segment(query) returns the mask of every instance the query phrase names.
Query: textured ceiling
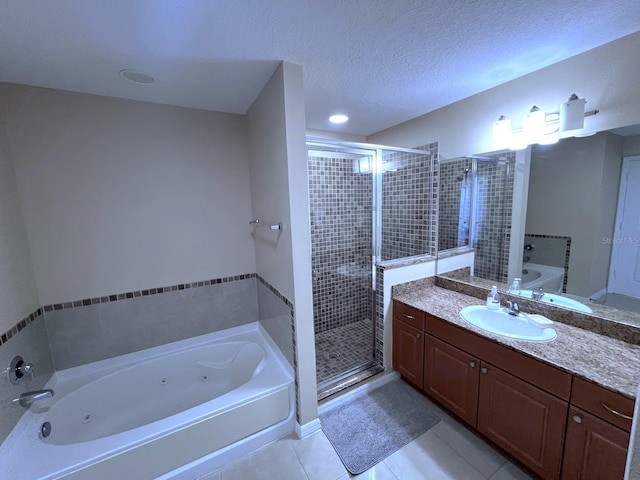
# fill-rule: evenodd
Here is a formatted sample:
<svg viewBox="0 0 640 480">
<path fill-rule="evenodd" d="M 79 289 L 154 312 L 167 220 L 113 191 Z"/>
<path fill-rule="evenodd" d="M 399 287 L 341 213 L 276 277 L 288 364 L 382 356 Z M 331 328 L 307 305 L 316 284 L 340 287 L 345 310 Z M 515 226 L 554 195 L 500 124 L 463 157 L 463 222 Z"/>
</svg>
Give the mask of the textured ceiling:
<svg viewBox="0 0 640 480">
<path fill-rule="evenodd" d="M 308 128 L 365 135 L 371 134 L 626 35 L 640 30 L 640 0 L 293 0 L 39 0 L 0 0 L 0 80 L 81 92 L 244 114 L 281 60 L 303 64 Z M 117 74 L 127 67 L 153 74 L 157 82 L 149 87 L 130 83 Z M 332 127 L 326 118 L 338 110 L 352 117 L 346 126 Z"/>
</svg>

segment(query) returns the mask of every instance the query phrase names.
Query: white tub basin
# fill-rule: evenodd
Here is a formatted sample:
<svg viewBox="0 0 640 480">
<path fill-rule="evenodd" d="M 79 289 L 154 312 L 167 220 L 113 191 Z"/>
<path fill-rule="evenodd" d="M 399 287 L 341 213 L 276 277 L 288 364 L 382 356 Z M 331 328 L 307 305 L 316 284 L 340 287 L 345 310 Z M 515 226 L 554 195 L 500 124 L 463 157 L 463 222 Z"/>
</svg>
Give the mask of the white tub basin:
<svg viewBox="0 0 640 480">
<path fill-rule="evenodd" d="M 495 334 L 515 339 L 536 342 L 546 342 L 555 339 L 557 335 L 553 328 L 542 328 L 532 324 L 521 314 L 517 316 L 511 315 L 502 310 L 491 310 L 484 306 L 480 305 L 464 307 L 460 312 L 460 316 L 469 323 L 479 328 Z"/>
<path fill-rule="evenodd" d="M 555 294 L 547 293 L 545 292 L 542 298 L 539 299 L 540 301 L 551 304 L 557 306 L 572 309 L 580 312 L 587 313 L 592 313 L 592 309 L 586 305 L 576 300 L 563 296 Z M 532 298 L 532 290 L 522 290 L 520 294 L 523 297 Z"/>
</svg>

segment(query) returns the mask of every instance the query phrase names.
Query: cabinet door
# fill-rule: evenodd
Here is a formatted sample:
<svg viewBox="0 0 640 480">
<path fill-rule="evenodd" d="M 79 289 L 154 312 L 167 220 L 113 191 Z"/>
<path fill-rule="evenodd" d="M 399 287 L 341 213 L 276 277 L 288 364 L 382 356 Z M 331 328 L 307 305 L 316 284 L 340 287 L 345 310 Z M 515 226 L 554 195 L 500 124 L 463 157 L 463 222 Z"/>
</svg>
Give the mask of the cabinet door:
<svg viewBox="0 0 640 480">
<path fill-rule="evenodd" d="M 619 480 L 623 479 L 630 436 L 627 432 L 572 406 L 569 415 L 562 474 L 563 480 Z"/>
<path fill-rule="evenodd" d="M 481 367 L 479 402 L 477 426 L 478 430 L 545 479 L 559 479 L 563 447 L 567 409 L 567 403 L 483 361 Z"/>
<path fill-rule="evenodd" d="M 463 420 L 474 427 L 476 427 L 480 362 L 478 359 L 428 334 L 426 338 L 424 373 L 424 391 L 438 401 Z"/>
<path fill-rule="evenodd" d="M 423 385 L 424 340 L 424 333 L 421 331 L 400 321 L 394 320 L 393 325 L 393 361 L 394 369 L 400 373 L 406 380 L 422 389 Z"/>
</svg>

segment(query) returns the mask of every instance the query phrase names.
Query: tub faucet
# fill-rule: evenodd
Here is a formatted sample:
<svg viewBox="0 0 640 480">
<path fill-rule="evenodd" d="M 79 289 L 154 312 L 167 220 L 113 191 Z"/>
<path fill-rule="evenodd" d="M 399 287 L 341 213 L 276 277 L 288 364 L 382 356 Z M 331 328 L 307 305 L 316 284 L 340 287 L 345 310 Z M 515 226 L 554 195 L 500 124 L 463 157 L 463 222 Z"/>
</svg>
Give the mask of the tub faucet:
<svg viewBox="0 0 640 480">
<path fill-rule="evenodd" d="M 26 392 L 20 395 L 18 399 L 19 404 L 23 407 L 28 408 L 36 401 L 45 398 L 51 397 L 54 395 L 54 391 L 51 389 L 45 389 L 43 390 L 38 390 L 34 391 Z"/>
<path fill-rule="evenodd" d="M 535 300 L 539 300 L 544 296 L 544 292 L 542 287 L 538 288 L 540 289 L 534 290 L 533 290 L 531 294 L 531 298 Z"/>
</svg>

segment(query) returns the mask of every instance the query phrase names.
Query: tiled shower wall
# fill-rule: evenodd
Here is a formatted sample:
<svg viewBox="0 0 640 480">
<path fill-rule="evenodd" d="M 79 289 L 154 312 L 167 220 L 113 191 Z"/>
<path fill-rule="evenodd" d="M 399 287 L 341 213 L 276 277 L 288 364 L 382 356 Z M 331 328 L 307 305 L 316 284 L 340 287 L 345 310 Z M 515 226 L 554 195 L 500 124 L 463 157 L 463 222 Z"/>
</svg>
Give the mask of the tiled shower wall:
<svg viewBox="0 0 640 480">
<path fill-rule="evenodd" d="M 310 157 L 308 161 L 310 212 L 312 248 L 313 293 L 315 333 L 343 326 L 355 321 L 372 318 L 371 268 L 372 250 L 372 184 L 371 175 L 366 173 L 354 173 L 353 158 Z"/>
<path fill-rule="evenodd" d="M 381 257 L 382 261 L 427 254 L 435 255 L 435 245 L 437 209 L 437 177 L 433 171 L 433 163 L 437 157 L 437 142 L 416 148 L 430 151 L 429 155 L 403 152 L 386 154 L 383 159 L 382 192 L 382 222 Z"/>
<path fill-rule="evenodd" d="M 446 250 L 469 245 L 471 202 L 472 159 L 463 158 L 439 164 L 439 193 L 438 232 L 438 251 Z"/>
<path fill-rule="evenodd" d="M 474 276 L 507 283 L 511 223 L 515 164 L 515 152 L 510 152 L 492 160 L 477 160 L 477 194 L 476 216 L 474 220 L 479 227 L 476 234 Z"/>
</svg>

